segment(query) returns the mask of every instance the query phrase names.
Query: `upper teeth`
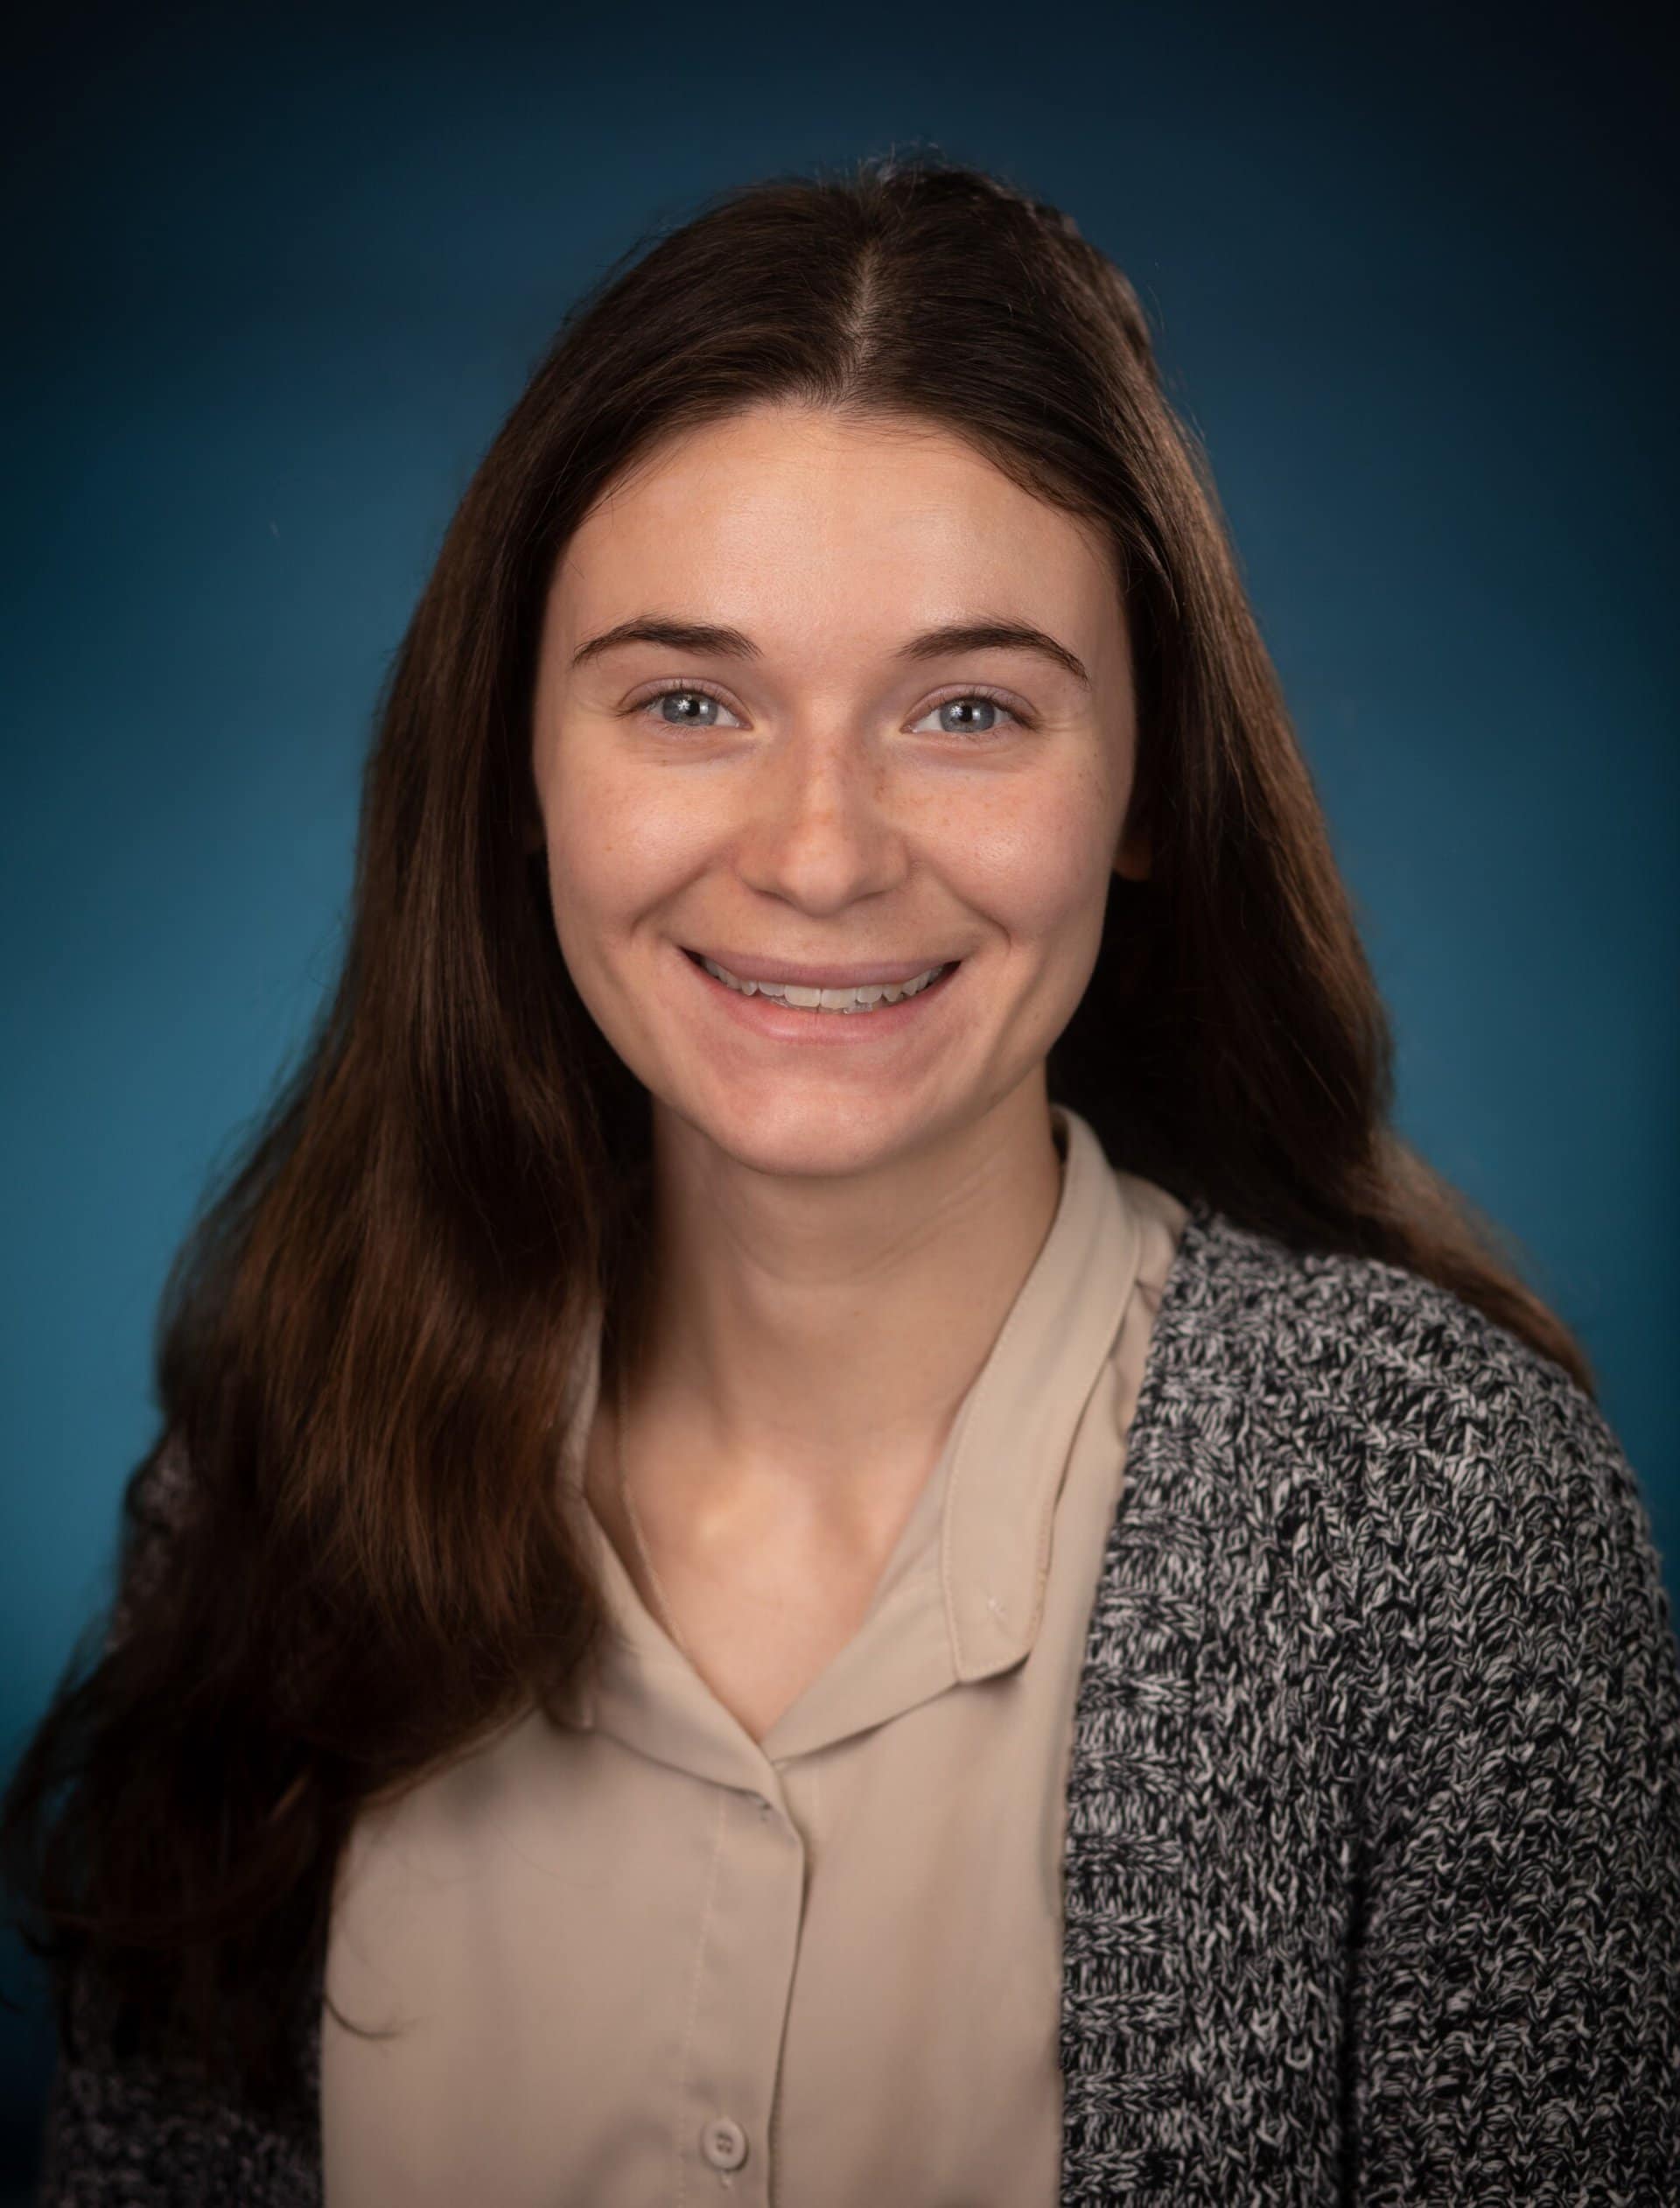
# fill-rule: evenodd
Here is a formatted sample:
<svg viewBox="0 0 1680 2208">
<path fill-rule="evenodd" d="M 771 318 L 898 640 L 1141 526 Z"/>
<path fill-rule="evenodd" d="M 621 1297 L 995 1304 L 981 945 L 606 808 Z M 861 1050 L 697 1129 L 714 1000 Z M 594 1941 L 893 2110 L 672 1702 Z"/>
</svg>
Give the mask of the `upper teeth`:
<svg viewBox="0 0 1680 2208">
<path fill-rule="evenodd" d="M 742 980 L 708 957 L 701 961 L 707 971 L 727 985 L 747 995 L 762 994 L 796 1007 L 850 1013 L 871 1011 L 879 1003 L 892 1003 L 919 993 L 947 969 L 937 964 L 902 985 L 868 984 L 849 988 L 817 988 L 782 983 Z"/>
</svg>

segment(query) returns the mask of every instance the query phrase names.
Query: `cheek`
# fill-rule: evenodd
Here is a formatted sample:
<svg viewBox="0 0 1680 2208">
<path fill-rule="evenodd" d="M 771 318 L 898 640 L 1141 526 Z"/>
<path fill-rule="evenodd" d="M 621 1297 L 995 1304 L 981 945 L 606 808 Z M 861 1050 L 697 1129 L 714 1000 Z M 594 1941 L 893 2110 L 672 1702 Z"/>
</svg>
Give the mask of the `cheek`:
<svg viewBox="0 0 1680 2208">
<path fill-rule="evenodd" d="M 700 844 L 698 815 L 693 806 L 649 805 L 646 786 L 602 769 L 556 761 L 544 792 L 550 894 L 561 943 L 570 963 L 591 962 L 596 947 L 626 931 L 641 914 L 682 883 L 694 869 Z"/>
<path fill-rule="evenodd" d="M 1099 930 L 1112 855 L 1106 801 L 1098 788 L 1082 780 L 1034 784 L 1025 778 L 1018 785 L 1002 785 L 982 804 L 954 809 L 948 841 L 948 876 L 970 901 L 1021 945 L 1049 954 L 1063 938 L 1081 947 Z"/>
</svg>

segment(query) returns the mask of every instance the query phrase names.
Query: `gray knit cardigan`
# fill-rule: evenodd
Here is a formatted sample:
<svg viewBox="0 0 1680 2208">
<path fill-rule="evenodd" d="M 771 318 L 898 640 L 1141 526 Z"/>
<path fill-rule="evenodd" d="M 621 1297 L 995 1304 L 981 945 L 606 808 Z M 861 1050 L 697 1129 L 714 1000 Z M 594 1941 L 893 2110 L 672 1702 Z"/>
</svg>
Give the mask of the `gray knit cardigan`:
<svg viewBox="0 0 1680 2208">
<path fill-rule="evenodd" d="M 1298 2203 L 1680 2204 L 1680 1653 L 1639 1486 L 1604 1418 L 1562 1370 L 1446 1291 L 1376 1260 L 1301 1254 L 1200 1202 L 1193 1205 L 1160 1304 L 1130 1440 L 1128 1483 L 1105 1547 L 1076 1705 L 1065 1860 L 1062 2204 Z M 296 2208 L 321 2200 L 318 2005 L 298 2021 L 296 2113 L 282 2121 L 213 2099 L 191 2078 L 93 2049 L 58 2068 L 47 2124 L 43 2208 L 147 2208 L 160 2203 Z M 867 2208 L 960 2208 L 931 2199 Z"/>
</svg>

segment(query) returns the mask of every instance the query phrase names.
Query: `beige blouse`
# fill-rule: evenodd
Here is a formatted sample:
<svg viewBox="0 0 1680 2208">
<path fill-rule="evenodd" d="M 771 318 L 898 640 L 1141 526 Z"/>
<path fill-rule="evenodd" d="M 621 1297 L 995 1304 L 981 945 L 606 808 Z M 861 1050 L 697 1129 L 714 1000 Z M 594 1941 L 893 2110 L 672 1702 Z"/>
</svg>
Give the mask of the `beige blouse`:
<svg viewBox="0 0 1680 2208">
<path fill-rule="evenodd" d="M 597 1326 L 565 1462 L 619 1633 L 564 1725 L 536 1714 L 393 1806 L 360 1819 L 340 1869 L 327 1959 L 327 1994 L 357 2025 L 402 2029 L 390 2039 L 359 2039 L 323 2015 L 321 2102 L 326 2208 L 1055 2208 L 1060 2165 L 1061 1865 L 1074 1707 L 1102 1554 L 1124 1483 L 1124 1451 L 1154 1314 L 1186 1214 L 1167 1190 L 1111 1167 L 1085 1120 L 1054 1107 L 1065 1173 L 1054 1225 L 955 1421 L 854 1637 L 755 1744 L 651 1616 L 581 1493 L 583 1455 L 600 1379 Z"/>
</svg>

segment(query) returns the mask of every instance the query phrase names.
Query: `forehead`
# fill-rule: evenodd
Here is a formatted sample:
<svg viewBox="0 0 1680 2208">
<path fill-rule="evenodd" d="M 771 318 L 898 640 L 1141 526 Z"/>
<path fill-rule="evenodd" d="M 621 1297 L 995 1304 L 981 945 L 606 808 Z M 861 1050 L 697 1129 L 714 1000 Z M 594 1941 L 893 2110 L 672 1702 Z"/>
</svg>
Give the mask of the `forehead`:
<svg viewBox="0 0 1680 2208">
<path fill-rule="evenodd" d="M 556 640 L 574 640 L 651 606 L 688 617 L 732 620 L 767 634 L 781 624 L 808 641 L 811 621 L 889 634 L 988 609 L 1060 633 L 1077 628 L 1085 650 L 1096 654 L 1120 620 L 1114 567 L 1095 528 L 1023 488 L 960 437 L 936 425 L 885 419 L 858 420 L 806 408 L 776 405 L 682 432 L 645 456 L 606 490 L 574 533 L 552 580 L 549 624 Z"/>
</svg>

